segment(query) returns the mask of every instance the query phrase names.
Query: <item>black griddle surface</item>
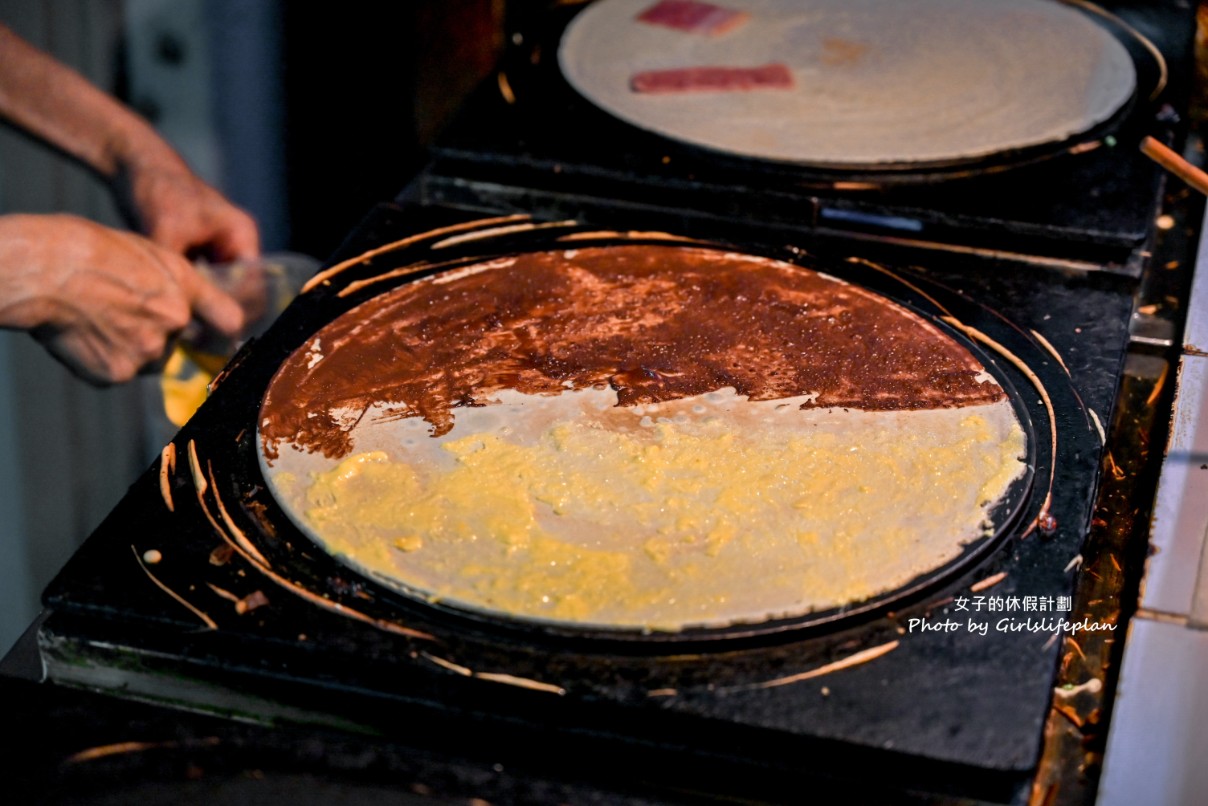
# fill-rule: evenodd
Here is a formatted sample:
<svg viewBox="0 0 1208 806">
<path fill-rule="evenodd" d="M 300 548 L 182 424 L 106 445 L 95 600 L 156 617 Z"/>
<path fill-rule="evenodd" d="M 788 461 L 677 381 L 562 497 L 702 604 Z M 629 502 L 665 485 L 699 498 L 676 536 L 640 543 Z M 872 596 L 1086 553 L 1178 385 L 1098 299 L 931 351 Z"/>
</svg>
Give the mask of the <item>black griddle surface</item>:
<svg viewBox="0 0 1208 806">
<path fill-rule="evenodd" d="M 1069 596 L 1075 580 L 1070 566 L 1087 531 L 1101 447 L 1083 406 L 1107 423 L 1127 340 L 1130 288 L 1121 278 L 1102 274 L 1059 274 L 1008 264 L 971 272 L 966 260 L 939 256 L 924 269 L 901 270 L 903 276 L 1026 360 L 1048 388 L 1057 413 L 1058 448 L 1052 510 L 1060 526 L 1052 538 L 1013 535 L 983 563 L 924 591 L 891 613 L 878 612 L 832 628 L 699 644 L 630 643 L 501 628 L 396 601 L 320 554 L 277 513 L 265 512 L 254 466 L 254 421 L 263 390 L 280 362 L 322 324 L 360 301 L 323 290 L 300 297 L 262 339 L 244 348 L 205 405 L 175 439 L 174 514 L 163 505 L 157 467 L 152 466 L 48 588 L 44 601 L 53 612 L 40 637 L 55 680 L 112 687 L 223 713 L 284 721 L 316 722 L 385 733 L 406 732 L 415 719 L 473 719 L 505 734 L 543 726 L 572 742 L 598 742 L 653 754 L 685 752 L 708 767 L 717 758 L 758 773 L 855 775 L 870 763 L 902 788 L 1011 802 L 1036 764 L 1060 644 L 1044 632 L 971 633 L 963 627 L 970 616 L 993 623 L 1000 614 L 959 611 L 958 596 L 972 602 L 971 584 L 1002 571 L 1007 575 L 986 596 Z M 305 559 L 312 570 L 306 585 L 324 598 L 433 636 L 435 640 L 407 637 L 325 609 L 281 587 L 236 556 L 224 565 L 211 564 L 212 552 L 223 544 L 201 508 L 187 466 L 190 440 L 217 488 L 205 494 L 226 499 L 231 518 L 266 549 Z M 470 216 L 442 208 L 386 205 L 372 213 L 340 252 L 342 256 Z M 875 660 L 801 682 L 760 687 L 896 641 L 897 647 Z M 873 286 L 890 282 L 900 299 L 913 293 L 873 268 L 840 262 L 842 250 L 831 255 L 843 275 Z M 217 623 L 212 630 L 149 579 L 147 570 Z M 270 603 L 240 616 L 226 594 L 243 597 L 259 589 Z M 956 631 L 908 631 L 911 618 L 960 623 Z M 1039 400 L 1020 379 L 1012 381 L 1025 391 L 1034 423 L 1048 423 Z M 787 236 L 764 248 L 792 258 L 801 241 Z M 1029 331 L 1039 332 L 1065 360 L 1069 378 Z M 348 280 L 393 268 L 387 259 L 351 271 Z M 164 554 L 162 563 L 144 568 L 138 557 L 153 547 Z M 515 685 L 515 677 L 561 688 L 562 694 Z M 1052 461 L 1043 433 L 1040 478 Z"/>
</svg>

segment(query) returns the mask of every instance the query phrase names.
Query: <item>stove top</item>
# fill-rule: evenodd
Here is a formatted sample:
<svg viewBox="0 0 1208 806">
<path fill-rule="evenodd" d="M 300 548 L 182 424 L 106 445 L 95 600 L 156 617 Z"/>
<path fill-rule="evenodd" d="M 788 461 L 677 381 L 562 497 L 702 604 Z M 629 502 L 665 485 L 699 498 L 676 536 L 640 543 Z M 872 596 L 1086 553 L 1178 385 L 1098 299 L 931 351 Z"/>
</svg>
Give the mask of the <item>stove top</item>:
<svg viewBox="0 0 1208 806">
<path fill-rule="evenodd" d="M 1179 123 L 1159 104 L 1144 106 L 1099 147 L 976 175 L 867 182 L 720 159 L 630 130 L 577 99 L 549 68 L 549 41 L 573 10 L 554 3 L 529 19 L 520 5 L 509 61 L 469 104 L 434 152 L 431 165 L 395 203 L 379 206 L 351 235 L 332 263 L 403 238 L 414 246 L 353 263 L 299 297 L 263 337 L 245 347 L 218 380 L 211 397 L 48 588 L 40 649 L 51 680 L 270 724 L 299 723 L 413 738 L 418 728 L 439 743 L 485 732 L 532 748 L 530 753 L 614 755 L 628 774 L 719 797 L 785 800 L 813 781 L 838 781 L 857 799 L 906 794 L 1023 803 L 1038 765 L 1068 630 L 1110 631 L 1116 608 L 1078 600 L 1080 565 L 1126 355 L 1138 277 L 1148 268 L 1162 176 L 1134 147 L 1145 133 L 1169 137 Z M 563 219 L 619 230 L 664 231 L 815 266 L 937 316 L 948 313 L 978 336 L 1022 396 L 1037 435 L 1036 481 L 1020 522 L 992 551 L 898 602 L 823 625 L 791 625 L 765 632 L 637 640 L 523 627 L 417 603 L 355 576 L 296 531 L 268 494 L 257 464 L 256 418 L 263 392 L 280 363 L 326 322 L 407 277 L 384 277 L 432 245 L 422 233 L 451 226 L 496 231 L 465 249 L 526 250 L 576 228 Z M 1191 16 L 1169 4 L 1120 4 L 1117 9 L 1177 62 L 1190 40 Z M 1056 519 L 1052 529 L 1030 529 L 1045 509 Z"/>
<path fill-rule="evenodd" d="M 51 679 L 234 715 L 379 731 L 404 730 L 416 720 L 454 719 L 499 730 L 553 729 L 582 740 L 672 755 L 691 747 L 690 757 L 799 780 L 802 775 L 854 776 L 869 763 L 887 772 L 894 786 L 1007 802 L 1014 800 L 1036 766 L 1058 658 L 1060 621 L 1105 630 L 1074 609 L 1075 559 L 1087 532 L 1102 446 L 1099 424 L 1107 422 L 1125 349 L 1131 294 L 1123 278 L 1103 273 L 1054 274 L 1023 264 L 999 263 L 972 274 L 965 259 L 939 253 L 925 268 L 902 269 L 830 252 L 813 256 L 787 238 L 775 247 L 752 239 L 727 246 L 803 261 L 935 314 L 941 308 L 997 346 L 1000 367 L 1021 392 L 1037 435 L 1036 483 L 1020 526 L 982 559 L 892 605 L 832 623 L 753 634 L 622 639 L 521 627 L 418 604 L 352 574 L 294 529 L 267 493 L 256 459 L 255 420 L 263 392 L 278 365 L 321 325 L 392 283 L 380 282 L 340 295 L 416 256 L 390 253 L 348 267 L 294 302 L 267 334 L 237 355 L 200 411 L 167 448 L 45 593 L 52 615 L 41 631 L 42 651 Z M 473 218 L 463 210 L 384 204 L 367 219 L 342 250 L 344 256 Z M 488 243 L 491 250 L 525 249 L 577 228 L 507 222 Z M 1051 477 L 1052 536 L 1030 528 L 1045 503 Z"/>
</svg>

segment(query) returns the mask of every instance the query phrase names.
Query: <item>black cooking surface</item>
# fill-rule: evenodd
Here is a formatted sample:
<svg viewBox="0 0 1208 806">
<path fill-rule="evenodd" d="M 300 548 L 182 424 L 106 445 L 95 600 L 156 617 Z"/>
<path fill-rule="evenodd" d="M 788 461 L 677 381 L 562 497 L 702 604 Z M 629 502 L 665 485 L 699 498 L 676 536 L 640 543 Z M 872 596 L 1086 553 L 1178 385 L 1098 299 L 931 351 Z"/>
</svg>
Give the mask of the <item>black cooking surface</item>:
<svg viewBox="0 0 1208 806">
<path fill-rule="evenodd" d="M 279 364 L 320 327 L 390 282 L 341 298 L 339 288 L 398 266 L 386 254 L 299 298 L 264 337 L 243 350 L 204 406 L 174 440 L 177 468 L 168 478 L 175 512 L 165 506 L 158 463 L 148 470 L 46 591 L 50 616 L 39 637 L 52 679 L 272 723 L 312 723 L 439 748 L 457 747 L 461 736 L 490 736 L 522 757 L 618 759 L 607 780 L 658 779 L 675 791 L 760 800 L 794 801 L 803 785 L 837 781 L 856 799 L 883 800 L 887 790 L 1024 803 L 1043 739 L 1061 643 L 1050 629 L 996 630 L 999 620 L 1082 619 L 1050 603 L 1073 592 L 1103 451 L 1098 423 L 1109 424 L 1128 339 L 1135 276 L 1144 266 L 1162 175 L 1135 147 L 1146 133 L 1169 139 L 1179 127 L 1167 104 L 1181 108 L 1194 17 L 1175 3 L 1114 3 L 1110 6 L 1160 46 L 1171 66 L 1171 85 L 1155 102 L 1140 98 L 1126 120 L 1090 150 L 1022 161 L 1009 169 L 837 186 L 843 177 L 718 157 L 633 130 L 596 110 L 569 91 L 554 68 L 554 42 L 575 4 L 509 3 L 512 40 L 502 71 L 511 103 L 495 78 L 484 85 L 434 150 L 432 165 L 397 203 L 379 207 L 352 233 L 337 259 L 419 232 L 476 217 L 517 212 L 548 221 L 572 218 L 598 226 L 685 234 L 817 267 L 933 314 L 946 310 L 1003 349 L 988 351 L 1022 397 L 1036 432 L 1037 468 L 1022 519 L 993 550 L 893 603 L 829 624 L 637 640 L 503 623 L 413 602 L 357 576 L 313 546 L 274 505 L 256 466 L 255 423 L 262 393 Z M 228 540 L 237 532 L 271 561 L 271 574 L 232 551 Z M 987 611 L 988 599 L 1044 598 L 1049 610 Z M 1028 528 L 1041 510 L 1053 468 L 1051 511 L 1058 526 L 1050 537 Z M 496 238 L 492 249 L 531 248 L 533 235 Z M 150 549 L 163 555 L 153 566 L 141 560 Z M 1030 373 L 1049 395 L 1050 415 Z"/>
<path fill-rule="evenodd" d="M 1150 228 L 1161 171 L 1137 150 L 1146 134 L 1170 140 L 1178 124 L 1169 104 L 1186 92 L 1181 77 L 1189 61 L 1193 17 L 1172 4 L 1107 3 L 1126 24 L 1116 29 L 1135 57 L 1142 91 L 1123 118 L 1095 135 L 1036 152 L 1001 156 L 982 165 L 921 172 L 839 173 L 766 163 L 709 152 L 641 131 L 607 115 L 576 94 L 561 77 L 555 60 L 561 30 L 580 4 L 550 8 L 541 3 L 517 4 L 512 14 L 512 43 L 497 79 L 486 82 L 434 149 L 434 166 L 424 182 L 427 200 L 482 210 L 517 210 L 551 218 L 572 217 L 608 223 L 615 215 L 691 209 L 714 217 L 711 231 L 726 230 L 734 219 L 858 237 L 880 237 L 1077 261 L 1135 275 Z M 1159 47 L 1171 76 L 1163 93 L 1148 97 L 1163 82 L 1161 64 L 1134 34 L 1138 33 Z"/>
<path fill-rule="evenodd" d="M 754 636 L 632 642 L 496 624 L 409 602 L 351 574 L 298 533 L 267 496 L 256 463 L 255 421 L 262 393 L 278 364 L 323 324 L 387 285 L 340 298 L 342 284 L 396 267 L 387 256 L 349 270 L 333 286 L 301 296 L 262 339 L 243 350 L 204 406 L 175 439 L 177 469 L 169 478 L 175 512 L 166 508 L 157 465 L 149 469 L 47 590 L 46 603 L 54 611 L 41 636 L 53 679 L 119 688 L 215 710 L 384 731 L 406 730 L 418 717 L 470 719 L 506 732 L 513 726 L 544 726 L 577 740 L 690 756 L 784 774 L 840 774 L 872 762 L 905 788 L 1012 800 L 1036 763 L 1059 648 L 1050 631 L 998 632 L 993 625 L 1001 616 L 1081 618 L 1075 613 L 975 613 L 974 596 L 1069 596 L 1074 584 L 1074 560 L 1086 533 L 1101 447 L 1093 419 L 1107 423 L 1127 340 L 1131 290 L 1122 278 L 1104 274 L 1056 273 L 1003 262 L 971 273 L 968 259 L 937 256 L 923 268 L 892 267 L 891 273 L 854 261 L 842 249 L 819 259 L 832 272 L 923 308 L 936 301 L 1018 357 L 1041 380 L 1056 410 L 1057 450 L 1052 506 L 1059 527 L 1051 538 L 1017 529 L 989 557 L 895 605 L 831 626 Z M 470 216 L 447 208 L 385 205 L 367 219 L 342 250 L 342 256 Z M 1046 410 L 1026 377 L 1007 366 L 1037 428 L 1038 480 L 1025 523 L 1039 512 L 1052 459 Z M 236 528 L 274 561 L 275 577 L 223 549 Z M 775 256 L 804 260 L 801 241 L 784 232 L 779 239 L 731 243 Z M 885 655 L 805 678 L 878 647 Z M 235 602 L 258 591 L 268 603 L 240 614 Z M 190 441 L 207 488 L 199 492 L 189 467 Z M 991 622 L 987 636 L 967 631 L 968 619 Z M 1002 580 L 983 592 L 970 587 L 1001 572 Z M 1064 360 L 1069 375 L 1033 333 L 1039 333 Z M 164 556 L 155 566 L 139 559 L 152 548 Z M 959 626 L 950 632 L 934 628 L 947 620 Z M 914 618 L 934 629 L 910 630 Z M 190 611 L 165 588 L 201 612 Z"/>
</svg>

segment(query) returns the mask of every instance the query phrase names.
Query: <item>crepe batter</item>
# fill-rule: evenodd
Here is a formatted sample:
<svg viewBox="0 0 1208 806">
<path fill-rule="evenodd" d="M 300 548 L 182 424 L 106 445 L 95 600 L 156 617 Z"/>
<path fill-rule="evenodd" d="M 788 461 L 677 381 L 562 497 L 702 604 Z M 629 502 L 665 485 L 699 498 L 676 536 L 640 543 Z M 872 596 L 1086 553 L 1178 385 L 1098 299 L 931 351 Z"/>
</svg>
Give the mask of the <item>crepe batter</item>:
<svg viewBox="0 0 1208 806">
<path fill-rule="evenodd" d="M 488 263 L 404 286 L 367 303 L 322 330 L 284 365 L 267 394 L 260 426 L 266 475 L 289 516 L 324 547 L 364 573 L 408 592 L 467 608 L 545 621 L 647 630 L 724 625 L 808 613 L 868 599 L 947 563 L 986 531 L 987 510 L 1024 470 L 1025 437 L 1000 386 L 963 347 L 918 316 L 876 295 L 800 267 L 745 255 L 682 247 L 623 246 L 532 254 Z"/>
<path fill-rule="evenodd" d="M 655 0 L 599 0 L 586 7 L 568 26 L 559 48 L 559 67 L 573 88 L 603 110 L 635 126 L 691 144 L 751 158 L 836 167 L 966 161 L 1001 152 L 1060 141 L 1095 128 L 1127 104 L 1136 86 L 1135 67 L 1125 47 L 1084 13 L 1054 0 L 727 0 L 721 5 L 744 16 L 742 24 L 717 36 L 644 23 L 638 18 Z M 754 68 L 772 62 L 786 67 L 792 88 L 643 93 L 634 91 L 634 75 Z"/>
</svg>

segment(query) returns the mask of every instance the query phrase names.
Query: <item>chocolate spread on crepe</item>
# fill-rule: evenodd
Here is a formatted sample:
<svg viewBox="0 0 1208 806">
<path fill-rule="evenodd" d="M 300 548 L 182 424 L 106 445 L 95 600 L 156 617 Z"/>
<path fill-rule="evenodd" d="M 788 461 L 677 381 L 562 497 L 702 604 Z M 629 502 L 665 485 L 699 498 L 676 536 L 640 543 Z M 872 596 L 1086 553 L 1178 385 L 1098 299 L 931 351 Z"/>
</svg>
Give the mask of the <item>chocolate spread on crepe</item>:
<svg viewBox="0 0 1208 806">
<path fill-rule="evenodd" d="M 801 408 L 843 407 L 870 411 L 955 407 L 996 402 L 1005 395 L 967 350 L 917 315 L 857 287 L 797 266 L 730 253 L 662 246 L 620 246 L 527 254 L 507 259 L 507 265 L 410 284 L 375 298 L 324 328 L 282 367 L 265 398 L 259 432 L 270 460 L 283 440 L 336 459 L 353 450 L 348 430 L 336 419 L 335 411 L 387 405 L 396 416 L 425 418 L 436 437 L 452 429 L 458 407 L 483 405 L 503 389 L 554 396 L 569 389 L 611 386 L 621 406 L 674 400 L 729 387 L 753 401 L 812 396 Z"/>
</svg>

